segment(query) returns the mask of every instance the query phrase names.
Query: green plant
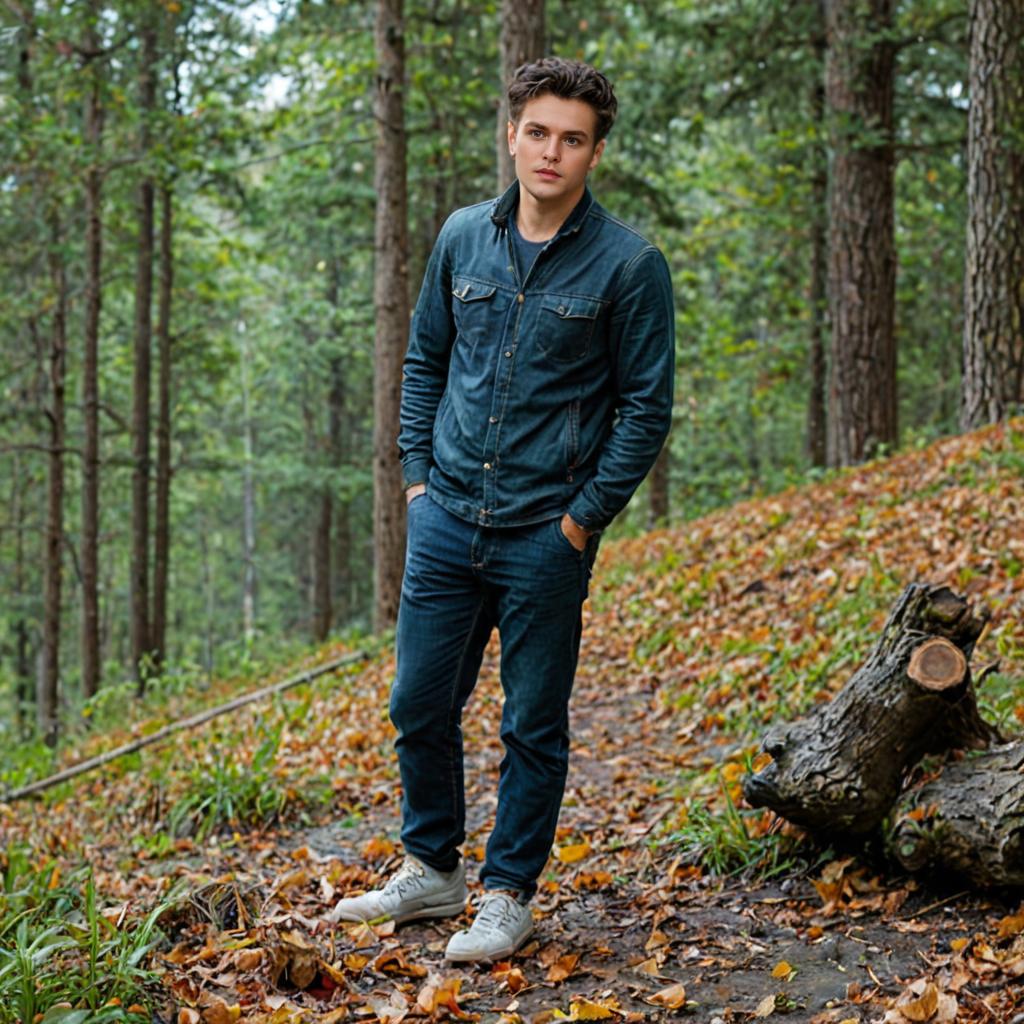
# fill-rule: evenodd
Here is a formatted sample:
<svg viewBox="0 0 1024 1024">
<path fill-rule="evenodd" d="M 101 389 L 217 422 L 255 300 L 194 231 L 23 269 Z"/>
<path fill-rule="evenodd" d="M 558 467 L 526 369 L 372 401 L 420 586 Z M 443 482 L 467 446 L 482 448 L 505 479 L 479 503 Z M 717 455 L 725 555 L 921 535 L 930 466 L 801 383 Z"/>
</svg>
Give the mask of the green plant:
<svg viewBox="0 0 1024 1024">
<path fill-rule="evenodd" d="M 272 821 L 282 810 L 288 798 L 274 771 L 282 725 L 278 724 L 260 743 L 248 764 L 235 760 L 230 752 L 217 751 L 211 761 L 195 765 L 189 773 L 189 788 L 171 810 L 168 820 L 170 831 L 175 834 L 192 830 L 202 839 L 215 830 L 228 825 L 260 824 Z"/>
</svg>

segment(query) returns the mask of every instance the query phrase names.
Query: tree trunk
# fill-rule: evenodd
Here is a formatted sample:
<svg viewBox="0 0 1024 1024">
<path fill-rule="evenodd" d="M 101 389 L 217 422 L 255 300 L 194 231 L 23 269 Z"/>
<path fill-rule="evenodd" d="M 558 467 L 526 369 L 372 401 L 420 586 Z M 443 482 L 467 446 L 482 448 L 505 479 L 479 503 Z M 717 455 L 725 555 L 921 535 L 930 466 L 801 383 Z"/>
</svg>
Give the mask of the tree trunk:
<svg viewBox="0 0 1024 1024">
<path fill-rule="evenodd" d="M 346 411 L 346 397 L 344 360 L 338 347 L 341 343 L 340 333 L 333 323 L 331 332 L 336 351 L 330 361 L 330 388 L 328 394 L 328 435 L 327 442 L 333 479 L 334 473 L 342 469 L 346 462 L 346 446 L 344 434 Z M 325 541 L 328 559 L 334 571 L 332 583 L 328 591 L 328 600 L 331 606 L 332 617 L 325 631 L 325 638 L 331 624 L 345 621 L 348 615 L 347 593 L 348 573 L 347 560 L 331 559 L 332 541 L 335 532 L 340 536 L 342 519 L 347 532 L 347 501 L 337 501 L 336 487 L 332 485 L 328 492 L 332 499 L 332 515 L 340 524 L 336 532 L 329 520 L 326 525 L 327 536 Z M 332 239 L 332 253 L 330 258 L 327 301 L 337 316 L 341 286 L 341 263 Z"/>
<path fill-rule="evenodd" d="M 256 543 L 255 520 L 254 444 L 249 374 L 250 351 L 248 345 L 246 324 L 243 320 L 238 326 L 242 344 L 241 383 L 243 414 L 244 461 L 243 466 L 243 635 L 247 646 L 254 642 L 256 630 L 256 578 L 255 549 Z"/>
<path fill-rule="evenodd" d="M 64 242 L 60 215 L 55 206 L 50 215 L 50 241 L 49 266 L 54 295 L 54 305 L 49 359 L 50 403 L 48 411 L 50 429 L 48 467 L 48 495 L 44 558 L 45 586 L 42 663 L 39 681 L 37 712 L 40 732 L 47 746 L 56 747 L 59 729 L 59 695 L 64 473 L 66 334 L 67 288 L 64 257 L 61 251 Z"/>
<path fill-rule="evenodd" d="M 149 599 L 149 509 L 151 333 L 152 277 L 154 222 L 154 185 L 150 168 L 144 167 L 137 198 L 137 238 L 134 331 L 132 524 L 131 591 L 132 657 L 138 693 L 143 694 L 145 690 L 148 656 L 151 650 Z M 152 13 L 144 13 L 140 31 L 139 99 L 141 119 L 139 146 L 142 161 L 150 160 L 151 118 L 155 109 L 157 29 Z"/>
<path fill-rule="evenodd" d="M 375 107 L 377 138 L 375 157 L 375 189 L 377 197 L 375 235 L 374 300 L 376 319 L 374 366 L 374 441 L 373 445 L 375 582 L 374 625 L 378 631 L 391 627 L 397 618 L 404 554 L 405 507 L 396 442 L 399 426 L 400 386 L 409 325 L 406 142 L 404 122 L 404 75 L 403 0 L 378 0 L 375 38 L 377 55 Z"/>
<path fill-rule="evenodd" d="M 506 88 L 516 69 L 523 64 L 538 60 L 545 55 L 545 0 L 502 0 L 499 48 L 501 96 L 497 113 L 496 136 L 497 185 L 499 194 L 505 191 L 515 178 L 514 164 L 508 153 L 507 126 L 509 115 Z"/>
<path fill-rule="evenodd" d="M 832 365 L 829 418 L 829 460 L 832 465 L 852 465 L 874 456 L 881 446 L 897 442 L 896 359 L 894 330 L 895 264 L 893 196 L 893 118 L 894 44 L 890 38 L 893 0 L 826 0 L 826 22 L 828 45 L 826 91 L 833 158 L 830 211 L 829 296 L 832 331 Z"/>
<path fill-rule="evenodd" d="M 965 600 L 945 588 L 914 584 L 904 590 L 867 659 L 831 703 L 818 706 L 805 719 L 771 729 L 762 744 L 774 761 L 744 782 L 744 795 L 753 806 L 770 808 L 795 823 L 811 829 L 859 835 L 873 830 L 889 811 L 899 793 L 905 773 L 926 753 L 940 753 L 952 748 L 982 748 L 999 739 L 997 731 L 978 714 L 968 661 L 988 615 L 975 616 Z"/>
<path fill-rule="evenodd" d="M 968 198 L 964 304 L 964 350 L 961 419 L 963 429 L 971 429 L 1021 411 L 1024 400 L 1024 163 L 1024 4 L 1019 0 L 972 0 L 970 7 L 970 63 L 968 135 Z"/>
<path fill-rule="evenodd" d="M 81 568 L 82 584 L 81 657 L 82 695 L 87 699 L 95 695 L 101 683 L 101 664 L 99 646 L 99 474 L 100 470 L 99 427 L 98 356 L 102 290 L 102 143 L 104 122 L 99 61 L 92 59 L 89 66 L 89 88 L 85 104 L 85 141 L 90 153 L 90 162 L 85 175 L 85 208 L 86 222 L 85 245 L 85 310 L 82 396 L 84 441 L 81 519 Z M 95 0 L 91 5 L 85 38 L 88 51 L 93 54 L 99 49 L 95 25 L 99 15 Z"/>
<path fill-rule="evenodd" d="M 907 871 L 952 872 L 981 887 L 1024 885 L 1024 743 L 1017 741 L 946 766 L 939 777 L 906 793 L 900 802 L 888 844 L 894 856 Z"/>
<path fill-rule="evenodd" d="M 15 556 L 13 584 L 15 652 L 14 672 L 16 683 L 16 714 L 19 735 L 26 736 L 32 695 L 32 672 L 28 622 L 26 616 L 25 543 L 25 504 L 23 492 L 24 484 L 21 478 L 21 461 L 16 451 L 13 458 L 10 502 L 12 527 L 15 541 Z"/>
<path fill-rule="evenodd" d="M 670 511 L 670 480 L 671 456 L 670 439 L 667 439 L 652 468 L 648 478 L 649 510 L 649 529 L 666 525 Z"/>
<path fill-rule="evenodd" d="M 826 405 L 827 383 L 826 332 L 828 261 L 828 156 L 824 138 L 826 132 L 824 71 L 826 56 L 826 44 L 823 6 L 818 2 L 819 24 L 811 39 L 821 71 L 811 90 L 811 104 L 816 136 L 810 147 L 811 199 L 812 207 L 810 221 L 810 281 L 808 298 L 810 309 L 809 367 L 810 377 L 807 424 L 807 451 L 811 466 L 824 468 L 827 464 L 827 422 Z"/>
<path fill-rule="evenodd" d="M 170 327 L 173 291 L 173 189 L 167 184 L 161 186 L 160 277 L 159 283 L 157 340 L 159 359 L 154 555 L 153 615 L 151 644 L 154 670 L 159 672 L 166 658 L 166 633 L 170 546 L 170 496 L 172 475 L 171 456 L 171 383 L 173 364 L 172 340 Z"/>
</svg>

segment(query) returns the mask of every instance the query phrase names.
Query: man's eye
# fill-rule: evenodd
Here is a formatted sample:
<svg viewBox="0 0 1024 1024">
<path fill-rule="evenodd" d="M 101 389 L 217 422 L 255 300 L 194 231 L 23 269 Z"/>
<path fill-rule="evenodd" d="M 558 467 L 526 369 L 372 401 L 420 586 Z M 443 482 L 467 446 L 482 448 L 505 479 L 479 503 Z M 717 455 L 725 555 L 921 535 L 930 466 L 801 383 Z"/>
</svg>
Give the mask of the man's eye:
<svg viewBox="0 0 1024 1024">
<path fill-rule="evenodd" d="M 570 137 L 565 140 L 567 145 L 574 147 L 578 146 L 579 141 L 576 137 Z"/>
<path fill-rule="evenodd" d="M 535 138 L 539 138 L 543 137 L 543 132 L 538 129 L 533 129 L 530 131 L 530 135 Z"/>
</svg>

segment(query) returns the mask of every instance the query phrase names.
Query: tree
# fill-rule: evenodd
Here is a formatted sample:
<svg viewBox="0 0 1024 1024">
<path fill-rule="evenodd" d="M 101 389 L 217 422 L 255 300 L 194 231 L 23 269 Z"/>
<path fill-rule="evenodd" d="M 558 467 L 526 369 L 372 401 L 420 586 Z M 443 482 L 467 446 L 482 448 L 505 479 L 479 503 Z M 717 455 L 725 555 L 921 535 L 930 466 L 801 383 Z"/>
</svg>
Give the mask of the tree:
<svg viewBox="0 0 1024 1024">
<path fill-rule="evenodd" d="M 375 222 L 374 306 L 376 317 L 374 368 L 373 460 L 374 474 L 374 544 L 376 559 L 374 617 L 376 629 L 388 628 L 397 617 L 404 553 L 404 504 L 396 444 L 398 434 L 402 364 L 407 343 L 409 323 L 406 140 L 404 120 L 404 51 L 403 0 L 378 0 L 375 37 L 377 60 L 374 109 L 377 122 L 375 158 L 375 187 L 377 195 Z"/>
<path fill-rule="evenodd" d="M 500 99 L 497 113 L 496 142 L 497 185 L 499 194 L 504 192 L 515 178 L 514 165 L 508 151 L 507 125 L 509 114 L 505 89 L 515 70 L 522 64 L 540 59 L 545 53 L 545 0 L 502 0 L 499 48 L 500 82 Z"/>
<path fill-rule="evenodd" d="M 963 375 L 961 421 L 964 430 L 974 428 L 1020 410 L 1024 399 L 1024 161 L 1024 4 L 1017 0 L 972 0 L 970 7 L 970 60 L 968 144 L 968 203 L 964 290 Z"/>
<path fill-rule="evenodd" d="M 156 107 L 157 26 L 155 12 L 144 10 L 139 28 L 140 46 L 138 81 L 140 119 L 139 150 L 143 165 L 137 193 L 137 232 L 134 335 L 132 523 L 131 613 L 132 661 L 139 694 L 145 691 L 146 664 L 151 651 L 149 596 L 149 534 L 150 435 L 151 423 L 150 392 L 152 328 L 151 322 L 154 237 L 154 183 L 150 161 L 152 120 Z"/>
<path fill-rule="evenodd" d="M 829 299 L 832 328 L 832 370 L 829 397 L 829 462 L 834 465 L 849 465 L 873 456 L 881 446 L 897 442 L 896 352 L 894 328 L 895 289 L 893 99 L 895 46 L 891 37 L 893 0 L 827 0 L 825 7 L 828 48 L 826 67 L 826 94 L 832 151 L 829 254 Z"/>
</svg>

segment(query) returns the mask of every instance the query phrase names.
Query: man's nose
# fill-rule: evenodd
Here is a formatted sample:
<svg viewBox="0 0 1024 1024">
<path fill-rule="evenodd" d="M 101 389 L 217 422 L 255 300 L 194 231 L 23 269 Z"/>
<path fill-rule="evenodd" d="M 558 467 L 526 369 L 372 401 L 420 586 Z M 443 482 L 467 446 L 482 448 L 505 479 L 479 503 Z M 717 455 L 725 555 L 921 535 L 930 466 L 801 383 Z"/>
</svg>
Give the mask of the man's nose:
<svg viewBox="0 0 1024 1024">
<path fill-rule="evenodd" d="M 559 148 L 559 144 L 553 137 L 549 136 L 547 142 L 544 153 L 544 159 L 555 162 L 560 159 Z"/>
</svg>

